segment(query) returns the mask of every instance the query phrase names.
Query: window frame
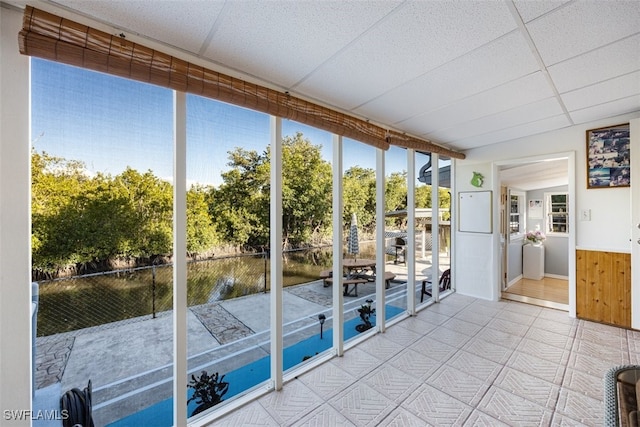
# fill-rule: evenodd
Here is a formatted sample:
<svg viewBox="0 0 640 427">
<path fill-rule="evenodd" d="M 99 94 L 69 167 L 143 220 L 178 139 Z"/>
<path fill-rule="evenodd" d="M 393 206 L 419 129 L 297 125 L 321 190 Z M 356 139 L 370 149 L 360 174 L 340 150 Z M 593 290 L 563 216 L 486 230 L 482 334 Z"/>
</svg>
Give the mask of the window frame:
<svg viewBox="0 0 640 427">
<path fill-rule="evenodd" d="M 545 233 L 549 235 L 564 236 L 568 236 L 570 228 L 569 203 L 569 193 L 565 191 L 558 192 L 544 192 L 544 225 Z M 551 228 L 554 224 L 552 217 L 555 216 L 564 216 L 565 220 L 564 223 L 565 227 L 565 231 L 556 231 Z M 552 196 L 565 196 L 564 207 L 558 207 L 558 209 L 564 209 L 556 212 L 553 211 L 553 207 L 554 203 L 557 205 L 562 205 L 561 202 L 552 202 Z M 555 223 L 558 224 L 562 223 Z"/>
<path fill-rule="evenodd" d="M 526 214 L 525 210 L 526 202 L 526 193 L 522 191 L 508 189 L 508 213 L 509 217 L 508 221 L 509 239 L 511 241 L 519 240 L 524 238 L 526 227 Z M 512 231 L 512 216 L 517 215 L 518 219 L 518 231 Z M 516 207 L 518 212 L 512 212 L 513 205 L 512 202 L 514 197 L 517 197 Z"/>
</svg>

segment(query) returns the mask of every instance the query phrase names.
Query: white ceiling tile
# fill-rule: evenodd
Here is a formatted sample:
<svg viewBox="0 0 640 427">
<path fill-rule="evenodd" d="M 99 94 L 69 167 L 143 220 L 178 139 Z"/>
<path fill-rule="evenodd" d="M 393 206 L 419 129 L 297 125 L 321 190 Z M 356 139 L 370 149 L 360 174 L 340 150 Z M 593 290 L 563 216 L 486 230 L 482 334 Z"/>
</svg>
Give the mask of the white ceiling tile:
<svg viewBox="0 0 640 427">
<path fill-rule="evenodd" d="M 551 65 L 580 54 L 585 53 L 613 42 L 621 38 L 637 33 L 640 29 L 640 8 L 637 0 L 619 0 L 615 1 L 576 1 L 527 24 L 529 32 L 546 65 Z"/>
<path fill-rule="evenodd" d="M 559 92 L 563 93 L 590 85 L 600 81 L 606 80 L 640 70 L 640 34 L 638 34 L 594 51 L 547 68 Z"/>
<path fill-rule="evenodd" d="M 561 115 L 505 129 L 491 133 L 472 137 L 462 140 L 455 141 L 450 144 L 460 150 L 464 150 L 497 143 L 516 139 L 570 126 L 570 123 L 564 114 Z"/>
<path fill-rule="evenodd" d="M 124 31 L 139 34 L 151 39 L 159 40 L 171 46 L 193 52 L 198 52 L 224 5 L 224 0 L 195 0 L 185 1 L 175 0 L 163 1 L 131 0 L 124 2 L 117 1 L 73 0 L 59 0 L 58 3 L 78 11 L 99 21 L 110 23 L 117 23 L 115 27 Z M 174 13 L 178 8 L 181 13 Z"/>
<path fill-rule="evenodd" d="M 636 72 L 566 93 L 561 95 L 562 100 L 569 111 L 573 111 L 589 107 L 595 104 L 601 104 L 628 97 L 635 94 L 640 94 L 640 70 Z"/>
<path fill-rule="evenodd" d="M 520 79 L 492 89 L 462 100 L 440 109 L 414 117 L 406 121 L 402 122 L 402 126 L 412 133 L 420 135 L 427 134 L 475 119 L 511 109 L 553 96 L 553 92 L 541 72 L 536 72 Z"/>
<path fill-rule="evenodd" d="M 496 1 L 369 0 L 365 1 L 217 0 L 39 0 L 50 12 L 62 7 L 64 17 L 74 10 L 117 31 L 139 36 L 192 53 L 199 63 L 210 61 L 209 68 L 225 72 L 236 70 L 267 86 L 290 90 L 292 94 L 337 108 L 414 135 L 430 135 L 438 144 L 465 148 L 505 141 L 570 125 L 563 113 L 545 120 L 559 111 L 552 92 L 532 55 L 529 44 L 524 42 L 507 2 Z M 512 0 L 546 65 L 556 88 L 577 124 L 630 112 L 640 112 L 638 76 L 640 69 L 640 0 Z"/>
<path fill-rule="evenodd" d="M 563 114 L 563 110 L 555 97 L 552 97 L 536 102 L 518 107 L 510 110 L 487 116 L 471 121 L 459 124 L 453 127 L 425 135 L 428 139 L 437 140 L 459 140 L 468 138 L 474 135 L 480 135 L 523 124 Z"/>
<path fill-rule="evenodd" d="M 579 124 L 616 116 L 632 112 L 640 112 L 640 95 L 634 95 L 629 97 L 594 106 L 580 110 L 570 112 L 570 114 L 575 124 Z"/>
<path fill-rule="evenodd" d="M 429 72 L 393 90 L 355 110 L 359 114 L 378 121 L 383 120 L 388 123 L 395 123 L 409 118 L 406 114 L 416 115 L 436 109 L 450 103 L 516 79 L 537 70 L 537 63 L 520 32 L 514 31 L 505 36 Z"/>
<path fill-rule="evenodd" d="M 346 2 L 333 1 L 311 2 L 281 1 L 238 1 L 228 2 L 228 9 L 219 23 L 210 45 L 204 54 L 212 60 L 239 70 L 249 71 L 260 78 L 289 88 L 329 58 L 342 49 L 400 4 L 400 0 L 388 1 Z"/>
<path fill-rule="evenodd" d="M 548 188 L 568 184 L 568 161 L 566 158 L 549 161 L 531 162 L 512 166 L 500 171 L 500 180 L 503 185 L 527 191 L 535 189 Z"/>
<path fill-rule="evenodd" d="M 521 17 L 525 23 L 545 14 L 561 6 L 570 0 L 539 0 L 535 1 L 527 0 L 515 0 L 514 3 Z"/>
<path fill-rule="evenodd" d="M 405 3 L 374 29 L 359 39 L 321 68 L 299 86 L 300 90 L 315 98 L 352 109 L 398 86 L 512 31 L 516 26 L 505 3 L 497 2 L 446 2 L 413 1 Z M 331 96 L 325 91 L 325 87 L 332 87 Z"/>
</svg>

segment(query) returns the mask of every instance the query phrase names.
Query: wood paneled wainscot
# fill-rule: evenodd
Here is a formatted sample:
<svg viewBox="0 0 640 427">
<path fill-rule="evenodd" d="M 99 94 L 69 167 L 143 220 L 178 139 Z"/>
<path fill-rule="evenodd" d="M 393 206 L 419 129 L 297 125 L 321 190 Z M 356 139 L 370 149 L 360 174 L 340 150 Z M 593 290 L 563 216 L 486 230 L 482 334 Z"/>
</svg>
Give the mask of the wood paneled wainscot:
<svg viewBox="0 0 640 427">
<path fill-rule="evenodd" d="M 631 257 L 629 253 L 606 252 L 583 250 L 576 250 L 576 281 L 577 291 L 576 296 L 577 302 L 576 309 L 578 318 L 630 328 L 631 324 Z"/>
</svg>

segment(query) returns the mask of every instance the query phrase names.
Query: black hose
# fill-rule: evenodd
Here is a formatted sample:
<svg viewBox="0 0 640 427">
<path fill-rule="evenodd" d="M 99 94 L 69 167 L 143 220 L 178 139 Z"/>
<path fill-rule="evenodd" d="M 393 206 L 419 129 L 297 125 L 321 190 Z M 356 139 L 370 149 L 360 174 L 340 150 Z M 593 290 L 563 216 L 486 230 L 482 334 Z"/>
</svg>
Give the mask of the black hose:
<svg viewBox="0 0 640 427">
<path fill-rule="evenodd" d="M 60 403 L 63 416 L 63 427 L 95 427 L 92 417 L 92 391 L 91 380 L 89 380 L 88 385 L 84 390 L 74 388 L 64 393 L 60 399 Z"/>
</svg>

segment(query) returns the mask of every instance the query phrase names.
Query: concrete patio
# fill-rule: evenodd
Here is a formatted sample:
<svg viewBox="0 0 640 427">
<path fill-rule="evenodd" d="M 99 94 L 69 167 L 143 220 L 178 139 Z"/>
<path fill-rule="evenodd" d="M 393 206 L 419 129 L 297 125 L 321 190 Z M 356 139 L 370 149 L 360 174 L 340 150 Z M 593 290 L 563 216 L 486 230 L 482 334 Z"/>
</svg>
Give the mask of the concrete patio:
<svg viewBox="0 0 640 427">
<path fill-rule="evenodd" d="M 173 349 L 171 312 L 163 312 L 154 319 L 149 316 L 56 335 L 38 338 L 36 368 L 36 405 L 57 400 L 63 392 L 75 387 L 85 388 L 88 380 L 92 380 L 94 417 L 100 426 L 140 410 L 172 394 L 171 380 Z M 196 373 L 204 369 L 228 372 L 269 354 L 269 293 L 261 293 L 233 299 L 191 307 L 188 313 L 188 340 L 189 370 Z M 321 279 L 309 283 L 285 288 L 283 300 L 285 332 L 285 347 L 318 332 L 318 314 L 323 313 L 328 317 L 324 328 L 331 328 L 332 287 L 324 287 Z M 395 300 L 394 305 L 406 307 L 407 266 L 390 262 L 385 269 L 397 275 L 387 292 L 387 300 Z M 356 317 L 356 309 L 375 293 L 375 283 L 366 283 L 358 287 L 358 297 L 344 297 L 345 319 Z M 430 271 L 432 265 L 426 260 L 422 260 L 416 265 L 417 277 L 416 287 L 418 299 L 420 282 Z"/>
</svg>

